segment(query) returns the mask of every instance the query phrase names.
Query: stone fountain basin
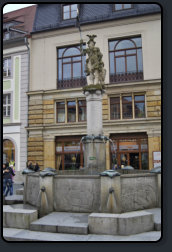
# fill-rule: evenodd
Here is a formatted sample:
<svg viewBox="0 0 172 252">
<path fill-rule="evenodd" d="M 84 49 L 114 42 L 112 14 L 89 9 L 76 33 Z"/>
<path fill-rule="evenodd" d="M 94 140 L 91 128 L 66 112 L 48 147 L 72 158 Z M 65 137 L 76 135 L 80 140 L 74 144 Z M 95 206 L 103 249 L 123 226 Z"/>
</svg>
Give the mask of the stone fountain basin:
<svg viewBox="0 0 172 252">
<path fill-rule="evenodd" d="M 27 204 L 14 204 L 9 206 L 13 209 L 23 209 L 32 210 L 36 210 L 38 209 L 34 206 Z"/>
</svg>

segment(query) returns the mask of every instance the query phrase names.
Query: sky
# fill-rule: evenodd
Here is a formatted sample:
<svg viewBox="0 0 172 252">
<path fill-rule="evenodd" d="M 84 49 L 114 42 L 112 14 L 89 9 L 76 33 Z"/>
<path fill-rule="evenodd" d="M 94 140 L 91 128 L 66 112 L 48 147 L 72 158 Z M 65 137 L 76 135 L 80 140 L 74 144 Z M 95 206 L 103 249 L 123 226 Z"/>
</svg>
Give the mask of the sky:
<svg viewBox="0 0 172 252">
<path fill-rule="evenodd" d="M 35 4 L 6 4 L 3 9 L 3 14 L 7 13 L 8 12 L 9 12 L 23 8 L 28 7 L 33 5 Z"/>
</svg>

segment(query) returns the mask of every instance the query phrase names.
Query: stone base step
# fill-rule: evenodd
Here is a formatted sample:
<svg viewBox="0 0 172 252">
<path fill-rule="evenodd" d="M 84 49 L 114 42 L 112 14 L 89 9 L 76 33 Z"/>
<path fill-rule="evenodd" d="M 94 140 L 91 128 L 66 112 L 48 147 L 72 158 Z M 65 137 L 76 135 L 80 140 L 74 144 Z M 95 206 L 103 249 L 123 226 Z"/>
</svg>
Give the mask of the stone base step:
<svg viewBox="0 0 172 252">
<path fill-rule="evenodd" d="M 136 242 L 143 242 L 147 241 L 148 242 L 152 241 L 155 242 L 159 241 L 160 238 L 161 240 L 161 232 L 149 232 L 133 235 L 125 236 L 105 235 L 87 234 L 89 235 L 72 234 L 56 233 L 42 232 L 32 231 L 24 229 L 5 228 L 4 227 L 2 237 L 7 241 L 12 241 L 21 242 L 25 241 L 32 242 L 46 242 L 44 241 L 51 242 L 59 242 L 57 241 L 64 242 L 96 242 L 94 241 L 101 242 L 116 242 L 114 241 L 120 242 L 124 242 L 122 241 L 129 242 L 133 241 Z"/>
<path fill-rule="evenodd" d="M 16 189 L 16 195 L 23 195 L 24 193 L 24 188 L 19 188 L 21 189 Z"/>
<path fill-rule="evenodd" d="M 6 205 L 19 204 L 23 203 L 23 195 L 13 195 L 5 197 L 5 203 Z"/>
<path fill-rule="evenodd" d="M 30 227 L 30 223 L 34 221 L 38 218 L 38 211 L 34 209 L 33 210 L 29 209 L 20 208 L 14 207 L 10 205 L 4 205 L 3 208 L 3 227 L 14 228 L 18 228 L 29 229 Z"/>
<path fill-rule="evenodd" d="M 152 209 L 147 209 L 146 211 L 153 214 L 154 216 L 154 230 L 156 231 L 160 231 L 161 229 L 161 212 L 159 208 L 154 208 Z"/>
<path fill-rule="evenodd" d="M 154 218 L 153 213 L 152 213 L 145 211 L 133 211 L 135 212 L 131 212 L 119 214 L 97 213 L 93 213 L 89 215 L 88 221 L 89 225 L 89 232 L 92 233 L 96 234 L 117 235 L 130 235 L 135 234 L 152 231 L 154 230 Z"/>
<path fill-rule="evenodd" d="M 58 212 L 53 212 L 31 223 L 30 228 L 30 230 L 35 231 L 47 232 L 58 233 L 79 234 L 88 234 L 88 215 L 90 214 L 84 213 L 76 213 Z"/>
</svg>

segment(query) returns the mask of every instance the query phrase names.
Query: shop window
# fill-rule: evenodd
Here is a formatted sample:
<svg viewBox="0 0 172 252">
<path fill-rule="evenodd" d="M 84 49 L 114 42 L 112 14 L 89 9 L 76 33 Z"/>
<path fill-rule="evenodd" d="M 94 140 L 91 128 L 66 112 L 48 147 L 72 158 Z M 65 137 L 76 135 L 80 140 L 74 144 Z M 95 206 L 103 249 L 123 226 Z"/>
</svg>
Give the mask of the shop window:
<svg viewBox="0 0 172 252">
<path fill-rule="evenodd" d="M 80 47 L 78 46 L 74 46 L 76 47 L 60 48 L 58 50 L 58 89 L 70 88 L 74 87 L 78 87 L 86 85 L 85 66 L 85 56 L 82 56 L 80 51 Z M 85 46 L 86 45 L 82 46 L 85 47 Z"/>
<path fill-rule="evenodd" d="M 143 78 L 143 74 L 142 53 L 142 48 L 141 37 L 135 37 L 137 38 L 124 39 L 109 41 L 109 51 L 110 73 L 110 82 L 121 82 L 137 80 L 142 80 Z"/>
<path fill-rule="evenodd" d="M 77 4 L 71 4 L 67 5 L 63 5 L 63 20 L 72 19 L 77 17 L 77 8 L 78 8 Z"/>
<path fill-rule="evenodd" d="M 10 77 L 11 75 L 11 58 L 4 58 L 3 61 L 3 77 Z"/>
<path fill-rule="evenodd" d="M 149 169 L 148 164 L 148 142 L 147 135 L 145 134 L 123 134 L 119 135 L 111 135 L 110 138 L 112 139 L 113 143 L 113 148 L 111 145 L 111 163 L 112 167 L 121 168 L 128 165 L 132 166 L 134 169 L 141 170 L 145 170 Z"/>
<path fill-rule="evenodd" d="M 63 102 L 57 102 L 56 105 L 56 109 L 57 119 L 57 123 L 60 123 L 65 122 L 65 103 Z"/>
<path fill-rule="evenodd" d="M 67 103 L 67 119 L 68 117 L 67 121 L 70 122 L 76 122 L 76 102 L 74 101 L 70 101 L 68 102 Z"/>
<path fill-rule="evenodd" d="M 7 140 L 3 140 L 3 163 L 9 162 L 7 163 L 13 162 L 14 164 L 15 160 L 15 147 L 12 141 L 5 139 Z"/>
<path fill-rule="evenodd" d="M 144 118 L 145 116 L 145 99 L 144 95 L 135 95 L 134 98 L 135 114 L 135 118 Z"/>
<path fill-rule="evenodd" d="M 117 11 L 129 9 L 133 8 L 133 4 L 114 4 L 113 7 L 114 7 L 114 11 Z"/>
<path fill-rule="evenodd" d="M 86 101 L 84 100 L 79 100 L 78 103 L 78 120 L 81 121 L 86 121 Z"/>
<path fill-rule="evenodd" d="M 11 94 L 3 94 L 3 116 L 6 117 L 10 117 L 11 113 Z"/>
<path fill-rule="evenodd" d="M 68 136 L 70 137 L 57 137 L 56 140 L 56 169 L 59 170 L 77 170 L 81 167 L 83 167 L 83 154 L 82 145 L 80 141 L 81 139 L 81 137 L 72 137 Z"/>
</svg>

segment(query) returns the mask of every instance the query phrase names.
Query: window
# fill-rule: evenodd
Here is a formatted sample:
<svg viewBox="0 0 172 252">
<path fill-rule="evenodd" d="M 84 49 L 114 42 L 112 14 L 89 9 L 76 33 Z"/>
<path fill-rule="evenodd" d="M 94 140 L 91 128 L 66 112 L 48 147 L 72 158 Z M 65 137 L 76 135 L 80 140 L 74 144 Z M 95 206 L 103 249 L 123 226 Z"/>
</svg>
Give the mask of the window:
<svg viewBox="0 0 172 252">
<path fill-rule="evenodd" d="M 146 170 L 149 168 L 148 165 L 148 140 L 147 135 L 143 133 L 138 134 L 134 134 L 130 133 L 132 134 L 115 134 L 110 136 L 113 142 L 113 145 L 111 145 L 111 160 L 113 167 L 115 164 L 118 168 L 122 168 L 127 165 L 134 167 L 134 169 L 139 169 Z"/>
<path fill-rule="evenodd" d="M 135 118 L 141 118 L 145 117 L 145 97 L 142 95 L 135 95 L 134 99 L 135 113 Z"/>
<path fill-rule="evenodd" d="M 3 163 L 9 162 L 8 163 L 12 161 L 15 161 L 15 147 L 12 141 L 11 141 L 7 139 L 5 140 L 3 140 Z"/>
<path fill-rule="evenodd" d="M 86 102 L 85 100 L 75 99 L 77 100 L 65 101 L 56 102 L 56 122 L 59 123 L 65 123 L 78 122 L 82 122 L 86 121 Z"/>
<path fill-rule="evenodd" d="M 9 94 L 4 94 L 3 97 L 3 116 L 6 117 L 10 117 L 11 113 L 11 95 Z"/>
<path fill-rule="evenodd" d="M 81 100 L 79 101 L 78 102 L 78 120 L 81 121 L 86 121 L 86 101 L 85 100 Z"/>
<path fill-rule="evenodd" d="M 135 38 L 127 39 L 123 39 L 119 40 L 109 41 L 109 49 L 110 71 L 110 82 L 117 82 L 130 81 L 143 79 L 143 73 L 142 54 L 142 50 L 141 37 L 137 37 Z"/>
<path fill-rule="evenodd" d="M 129 119 L 133 117 L 132 114 L 132 97 L 130 96 L 125 96 L 127 97 L 122 97 L 122 111 L 123 119 Z"/>
<path fill-rule="evenodd" d="M 114 11 L 118 11 L 122 10 L 129 9 L 133 8 L 133 4 L 114 4 Z"/>
<path fill-rule="evenodd" d="M 115 98 L 111 98 L 110 101 L 110 119 L 120 119 L 120 98 L 118 97 L 113 97 Z"/>
<path fill-rule="evenodd" d="M 68 117 L 67 121 L 70 122 L 76 122 L 76 102 L 74 101 L 70 101 L 68 102 L 67 103 L 67 119 Z"/>
<path fill-rule="evenodd" d="M 72 19 L 77 17 L 77 4 L 72 4 L 68 5 L 63 5 L 63 20 Z"/>
<path fill-rule="evenodd" d="M 3 61 L 3 77 L 10 77 L 11 75 L 11 58 L 4 58 Z"/>
<path fill-rule="evenodd" d="M 65 103 L 63 102 L 57 102 L 56 105 L 57 121 L 58 123 L 65 122 Z"/>
<path fill-rule="evenodd" d="M 111 120 L 118 119 L 133 119 L 133 111 L 134 113 L 134 117 L 135 119 L 140 118 L 145 118 L 145 95 L 141 94 L 140 96 L 139 94 L 137 95 L 133 94 L 128 96 L 121 95 L 118 97 L 110 97 L 110 118 Z"/>
<path fill-rule="evenodd" d="M 80 137 L 74 136 L 76 137 L 72 137 L 68 136 L 69 137 L 57 137 L 56 140 L 56 169 L 59 170 L 76 170 L 83 166 L 83 153 L 81 139 L 81 135 Z"/>
<path fill-rule="evenodd" d="M 76 47 L 60 48 L 58 50 L 58 89 L 64 88 L 77 87 L 82 86 L 86 84 L 85 69 L 85 56 L 82 56 L 80 50 L 80 46 L 74 46 Z"/>
</svg>

